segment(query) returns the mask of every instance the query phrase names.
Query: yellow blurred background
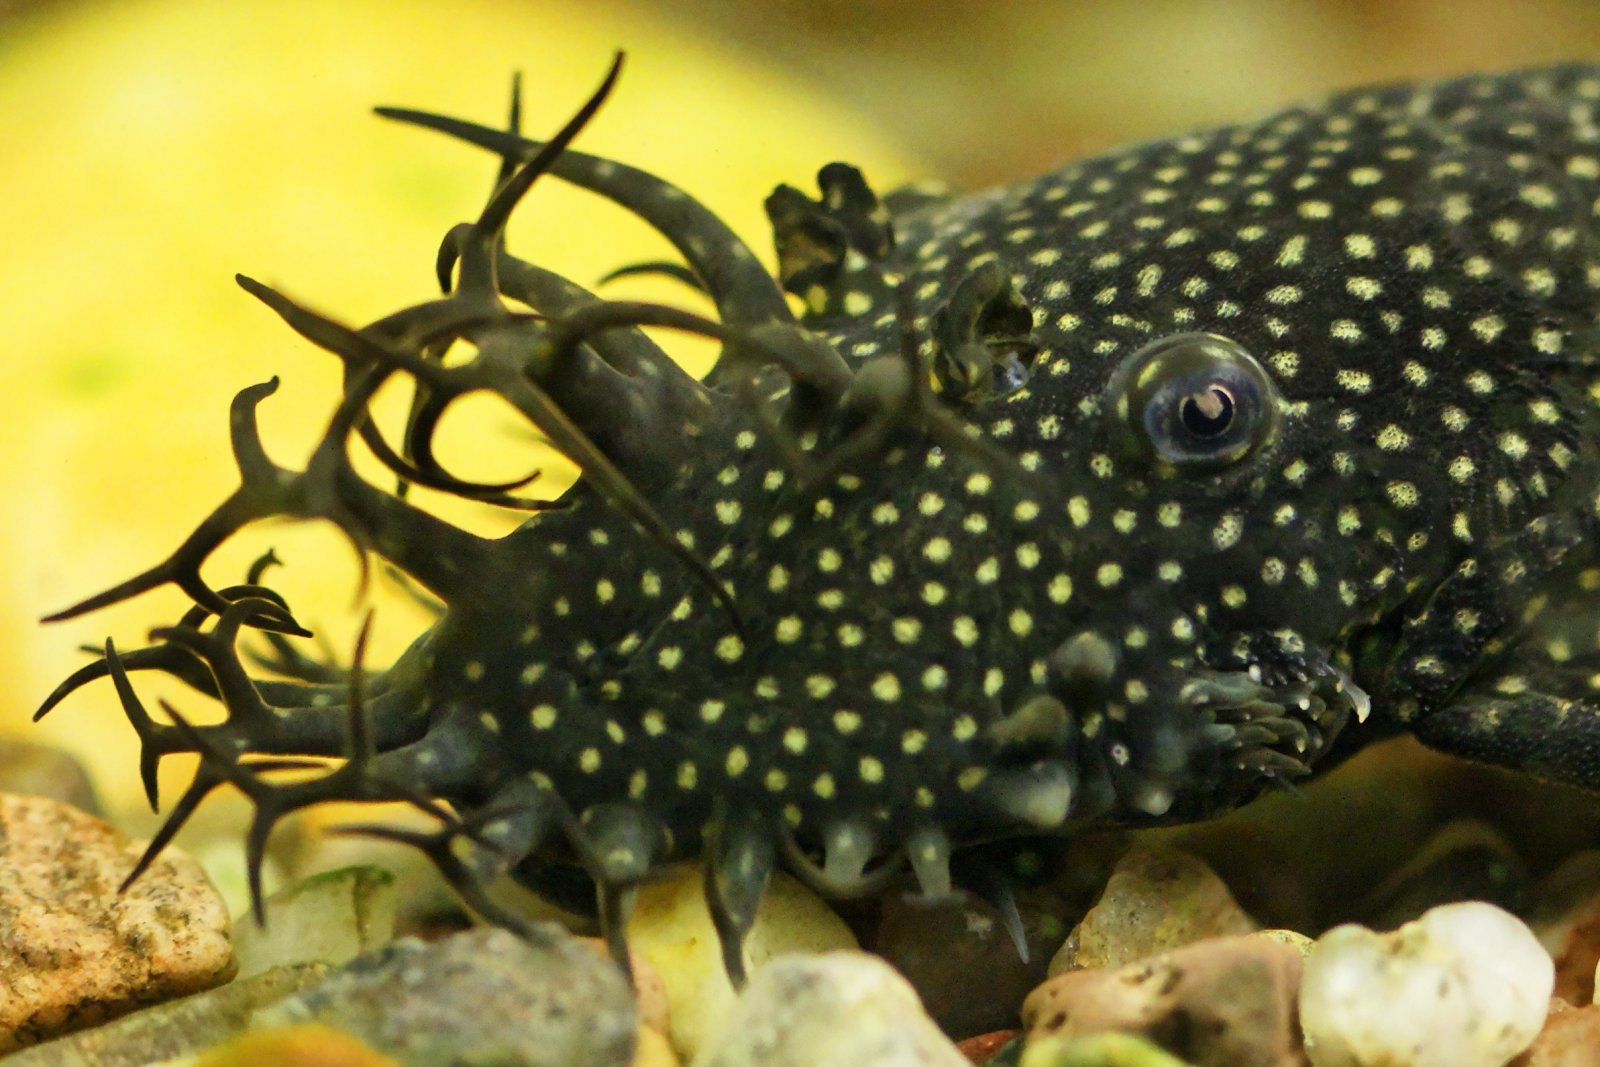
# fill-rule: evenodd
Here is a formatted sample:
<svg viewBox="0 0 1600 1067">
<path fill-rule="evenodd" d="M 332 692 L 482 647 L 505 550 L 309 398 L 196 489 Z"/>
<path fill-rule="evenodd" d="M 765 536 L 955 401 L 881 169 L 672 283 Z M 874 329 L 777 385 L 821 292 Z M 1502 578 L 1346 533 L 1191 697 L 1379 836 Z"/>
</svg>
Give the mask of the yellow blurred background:
<svg viewBox="0 0 1600 1067">
<path fill-rule="evenodd" d="M 616 46 L 631 52 L 621 87 L 580 146 L 657 171 L 705 200 L 767 254 L 761 199 L 780 180 L 807 187 L 818 166 L 837 157 L 862 165 L 880 188 L 925 175 L 970 188 L 1019 177 L 1123 140 L 1245 117 L 1335 86 L 1600 55 L 1600 4 L 1571 0 L 1495 3 L 1488 0 L 1228 0 L 1216 3 L 731 0 L 457 0 L 449 5 L 408 0 L 79 0 L 0 3 L 0 399 L 0 678 L 0 731 L 67 745 L 87 761 L 115 809 L 136 795 L 130 737 L 107 684 L 76 697 L 38 728 L 26 723 L 37 701 L 83 658 L 74 646 L 111 636 L 134 648 L 150 625 L 173 621 L 184 602 L 168 591 L 71 623 L 40 628 L 37 618 L 141 570 L 166 554 L 234 484 L 225 438 L 227 401 L 238 388 L 279 373 L 284 386 L 261 410 L 270 450 L 284 466 L 299 466 L 336 394 L 335 361 L 300 342 L 232 282 L 241 269 L 352 323 L 430 296 L 433 252 L 445 230 L 480 206 L 495 168 L 480 152 L 372 118 L 371 104 L 402 104 L 497 121 L 511 70 L 525 71 L 529 132 L 555 129 L 596 84 Z M 620 263 L 663 254 L 665 246 L 616 211 L 552 186 L 535 192 L 512 231 L 515 249 L 586 284 Z M 209 577 L 226 585 L 269 543 L 289 564 L 272 579 L 342 655 L 355 632 L 349 552 L 328 532 L 268 527 L 219 554 Z M 490 413 L 457 446 L 491 458 L 480 476 L 521 473 L 533 453 L 509 424 Z M 422 618 L 393 596 L 380 608 L 375 662 L 405 643 Z M 182 691 L 144 679 L 141 691 L 172 696 Z M 618 289 L 684 300 L 680 289 Z"/>
</svg>

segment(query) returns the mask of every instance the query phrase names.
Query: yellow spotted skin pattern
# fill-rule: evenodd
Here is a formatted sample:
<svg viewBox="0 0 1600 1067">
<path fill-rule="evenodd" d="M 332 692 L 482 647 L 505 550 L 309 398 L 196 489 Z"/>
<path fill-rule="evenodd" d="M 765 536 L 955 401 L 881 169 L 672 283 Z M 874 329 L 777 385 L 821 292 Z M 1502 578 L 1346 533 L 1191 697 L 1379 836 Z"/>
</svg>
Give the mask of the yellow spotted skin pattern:
<svg viewBox="0 0 1600 1067">
<path fill-rule="evenodd" d="M 482 893 L 503 872 L 564 900 L 589 893 L 617 952 L 631 890 L 666 863 L 700 861 L 731 974 L 769 873 L 781 864 L 834 896 L 872 892 L 908 869 L 929 896 L 951 892 L 951 855 L 975 840 L 1204 818 L 1402 728 L 1444 750 L 1600 789 L 1600 377 L 1594 324 L 1600 311 L 1600 67 L 1570 66 L 1348 93 L 1242 125 L 1131 147 L 1007 188 L 955 200 L 914 188 L 881 196 L 849 165 L 823 167 L 817 195 L 782 186 L 767 200 L 780 264 L 775 278 L 711 213 L 659 178 L 567 148 L 616 77 L 548 144 L 505 131 L 401 109 L 381 113 L 485 147 L 502 159 L 498 189 L 480 218 L 452 229 L 439 256 L 444 296 L 355 331 L 244 277 L 240 283 L 345 365 L 344 399 L 306 470 L 276 468 L 255 441 L 253 414 L 275 383 L 242 391 L 230 422 L 242 485 L 170 559 L 63 616 L 176 582 L 196 607 L 145 650 L 107 650 L 48 699 L 109 674 L 144 744 L 148 781 L 162 754 L 199 750 L 203 769 L 167 824 L 174 830 L 215 785 L 233 782 L 257 805 L 251 865 L 278 817 L 321 800 L 407 800 L 438 817 L 436 833 L 368 828 L 418 844 L 489 918 L 540 935 Z M 298 651 L 301 629 L 258 567 L 243 585 L 213 590 L 198 573 L 210 549 L 246 522 L 275 515 L 328 519 L 438 599 L 440 620 L 388 669 L 324 665 Z M 539 178 L 573 182 L 628 208 L 672 242 L 682 262 L 643 265 L 704 289 L 717 314 L 604 299 L 503 248 L 504 217 Z M 585 472 L 554 507 L 454 475 L 432 456 L 432 429 L 458 395 L 494 391 Z M 534 512 L 512 535 L 492 541 L 457 530 L 349 466 L 361 446 L 408 484 Z M 205 728 L 149 716 L 129 676 L 154 668 L 224 702 L 227 720 Z M 694 331 L 720 340 L 723 356 L 704 383 L 682 374 L 638 326 Z M 391 437 L 365 416 L 368 397 L 390 378 L 416 387 L 410 420 Z M 267 662 L 272 678 L 252 678 L 240 661 L 241 629 Z M 309 758 L 335 760 L 321 777 L 277 775 Z"/>
</svg>

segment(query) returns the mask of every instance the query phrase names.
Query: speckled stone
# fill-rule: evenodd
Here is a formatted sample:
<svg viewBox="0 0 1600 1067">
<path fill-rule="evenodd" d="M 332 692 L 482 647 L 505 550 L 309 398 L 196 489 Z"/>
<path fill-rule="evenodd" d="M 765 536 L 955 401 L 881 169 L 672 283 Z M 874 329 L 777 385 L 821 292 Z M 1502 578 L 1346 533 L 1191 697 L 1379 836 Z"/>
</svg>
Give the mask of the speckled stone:
<svg viewBox="0 0 1600 1067">
<path fill-rule="evenodd" d="M 0 1053 L 120 1015 L 141 1006 L 215 986 L 232 977 L 234 966 L 227 909 L 198 866 L 179 850 L 169 848 L 125 894 L 117 890 L 144 848 L 128 842 L 107 823 L 58 800 L 0 793 Z"/>
<path fill-rule="evenodd" d="M 1048 974 L 1055 975 L 1079 968 L 1116 967 L 1204 939 L 1251 933 L 1259 927 L 1239 906 L 1226 885 L 1204 862 L 1176 849 L 1135 845 L 1119 860 L 1099 900 L 1070 933 L 1049 965 Z"/>
<path fill-rule="evenodd" d="M 217 988 L 129 1014 L 114 1021 L 27 1048 L 6 1058 L 4 1067 L 143 1067 L 189 1056 L 227 1040 L 243 1030 L 256 1010 L 324 979 L 329 968 L 321 964 L 303 964 L 292 967 L 276 968 L 251 978 L 239 979 Z"/>
<path fill-rule="evenodd" d="M 252 1029 L 316 1022 L 347 1032 L 408 1067 L 433 1067 L 440 1064 L 493 1064 L 497 1067 L 628 1067 L 635 1052 L 636 1013 L 632 993 L 619 968 L 555 927 L 542 927 L 549 939 L 536 945 L 500 929 L 477 928 L 429 944 L 407 938 L 353 960 L 322 983 L 255 1013 Z"/>
<path fill-rule="evenodd" d="M 970 1067 L 970 1062 L 925 1014 L 911 986 L 883 961 L 866 953 L 845 951 L 809 956 L 787 956 L 774 961 L 756 972 L 721 1031 L 710 1038 L 693 1061 L 693 1067 L 815 1067 L 840 1063 L 858 1067 Z"/>
<path fill-rule="evenodd" d="M 1204 940 L 1117 968 L 1079 969 L 1056 975 L 1030 994 L 1023 1006 L 1023 1020 L 1031 1041 L 1048 1036 L 1070 1038 L 1113 1032 L 1138 1034 L 1197 1067 L 1284 1067 L 1304 1063 L 1296 1008 L 1303 958 L 1297 945 L 1264 933 Z"/>
<path fill-rule="evenodd" d="M 1313 939 L 1306 935 L 1295 930 L 1271 929 L 1257 931 L 1254 936 L 1288 945 L 1298 951 L 1303 959 L 1309 955 L 1314 943 Z"/>
</svg>

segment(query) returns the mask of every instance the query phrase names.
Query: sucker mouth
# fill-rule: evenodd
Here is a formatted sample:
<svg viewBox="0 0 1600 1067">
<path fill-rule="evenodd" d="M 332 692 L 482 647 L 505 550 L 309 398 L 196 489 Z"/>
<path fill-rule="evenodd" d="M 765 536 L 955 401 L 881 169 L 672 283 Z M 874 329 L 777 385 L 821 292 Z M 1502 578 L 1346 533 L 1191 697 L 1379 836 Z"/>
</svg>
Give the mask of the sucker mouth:
<svg viewBox="0 0 1600 1067">
<path fill-rule="evenodd" d="M 1370 713 L 1371 699 L 1340 666 L 1325 662 L 1316 668 L 1271 681 L 1257 665 L 1241 671 L 1207 672 L 1190 680 L 1179 691 L 1178 700 L 1193 707 L 1202 718 L 1201 735 L 1220 750 L 1224 771 L 1230 778 L 1285 780 L 1309 775 L 1316 762 L 1330 747 L 1351 717 L 1363 723 Z"/>
<path fill-rule="evenodd" d="M 991 746 L 989 774 L 978 797 L 988 817 L 1028 833 L 1068 832 L 1109 821 L 1143 825 L 1210 816 L 1233 808 L 1269 784 L 1284 787 L 1310 774 L 1350 720 L 1365 721 L 1372 702 L 1345 669 L 1318 655 L 1291 666 L 1252 665 L 1230 670 L 1179 664 L 1128 664 L 1124 652 L 1095 632 L 1087 630 L 1061 643 L 1051 661 L 1052 681 L 986 727 L 984 738 Z M 1151 669 L 1170 676 L 1171 682 L 1157 684 Z M 1169 695 L 1158 701 L 1148 695 L 1164 689 Z M 1127 700 L 1137 687 L 1143 699 Z"/>
</svg>

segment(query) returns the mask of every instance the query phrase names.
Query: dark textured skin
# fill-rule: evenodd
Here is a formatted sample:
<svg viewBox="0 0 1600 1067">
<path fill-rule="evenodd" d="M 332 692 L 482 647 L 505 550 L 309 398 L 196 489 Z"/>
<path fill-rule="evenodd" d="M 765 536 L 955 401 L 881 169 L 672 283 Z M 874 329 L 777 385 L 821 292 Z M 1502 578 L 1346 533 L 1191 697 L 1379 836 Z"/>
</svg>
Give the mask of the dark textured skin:
<svg viewBox="0 0 1600 1067">
<path fill-rule="evenodd" d="M 279 472 L 255 453 L 249 415 L 269 386 L 241 393 L 233 423 L 244 486 L 171 561 L 65 615 L 178 580 L 200 607 L 149 650 L 108 656 L 70 679 L 45 707 L 88 678 L 112 674 L 153 764 L 164 752 L 200 749 L 209 759 L 171 825 L 221 780 L 242 785 L 261 810 L 254 846 L 282 813 L 328 798 L 413 799 L 445 820 L 439 834 L 419 839 L 472 902 L 512 926 L 479 887 L 507 869 L 545 890 L 573 865 L 592 878 L 615 946 L 630 887 L 665 862 L 701 857 L 731 971 L 765 879 L 778 859 L 827 893 L 868 892 L 907 858 L 927 894 L 948 892 L 950 849 L 981 838 L 1207 817 L 1370 739 L 1405 728 L 1442 750 L 1600 789 L 1600 566 L 1594 558 L 1600 472 L 1595 320 L 1600 308 L 1600 67 L 1575 66 L 1343 94 L 1252 123 L 1114 151 L 1029 182 L 951 202 L 907 192 L 879 201 L 850 167 L 825 168 L 820 201 L 784 187 L 769 200 L 781 265 L 776 281 L 704 209 L 645 175 L 571 152 L 523 166 L 509 193 L 445 243 L 460 275 L 448 297 L 353 333 L 245 280 L 294 327 L 345 360 L 347 403 L 307 472 Z M 283 681 L 250 683 L 233 646 L 240 625 L 295 632 L 288 609 L 258 584 L 213 593 L 196 570 L 211 544 L 252 517 L 329 517 L 441 598 L 441 621 L 353 698 L 346 673 L 286 654 Z M 414 481 L 448 479 L 427 456 L 433 417 L 462 389 L 495 389 L 586 470 L 561 503 L 497 542 L 458 532 L 351 472 L 343 450 L 379 374 L 419 381 L 418 419 L 388 461 Z M 607 303 L 496 249 L 505 210 L 547 164 L 552 173 L 620 201 L 668 235 L 717 304 L 720 325 L 663 309 Z M 163 668 L 224 699 L 231 718 L 203 730 L 149 721 L 124 668 Z M 670 324 L 722 337 L 726 354 L 705 384 L 693 383 L 632 329 L 594 330 L 598 320 Z M 320 781 L 276 785 L 240 755 L 354 757 Z M 535 158 L 536 141 L 415 113 L 385 112 L 480 143 L 518 164 Z M 447 372 L 428 355 L 458 335 L 478 343 L 478 360 Z M 549 320 L 513 316 L 496 292 L 538 308 Z M 460 495 L 499 500 L 507 489 L 445 483 Z M 1146 375 L 1156 345 L 1177 360 Z M 805 305 L 794 319 L 779 283 Z"/>
</svg>

